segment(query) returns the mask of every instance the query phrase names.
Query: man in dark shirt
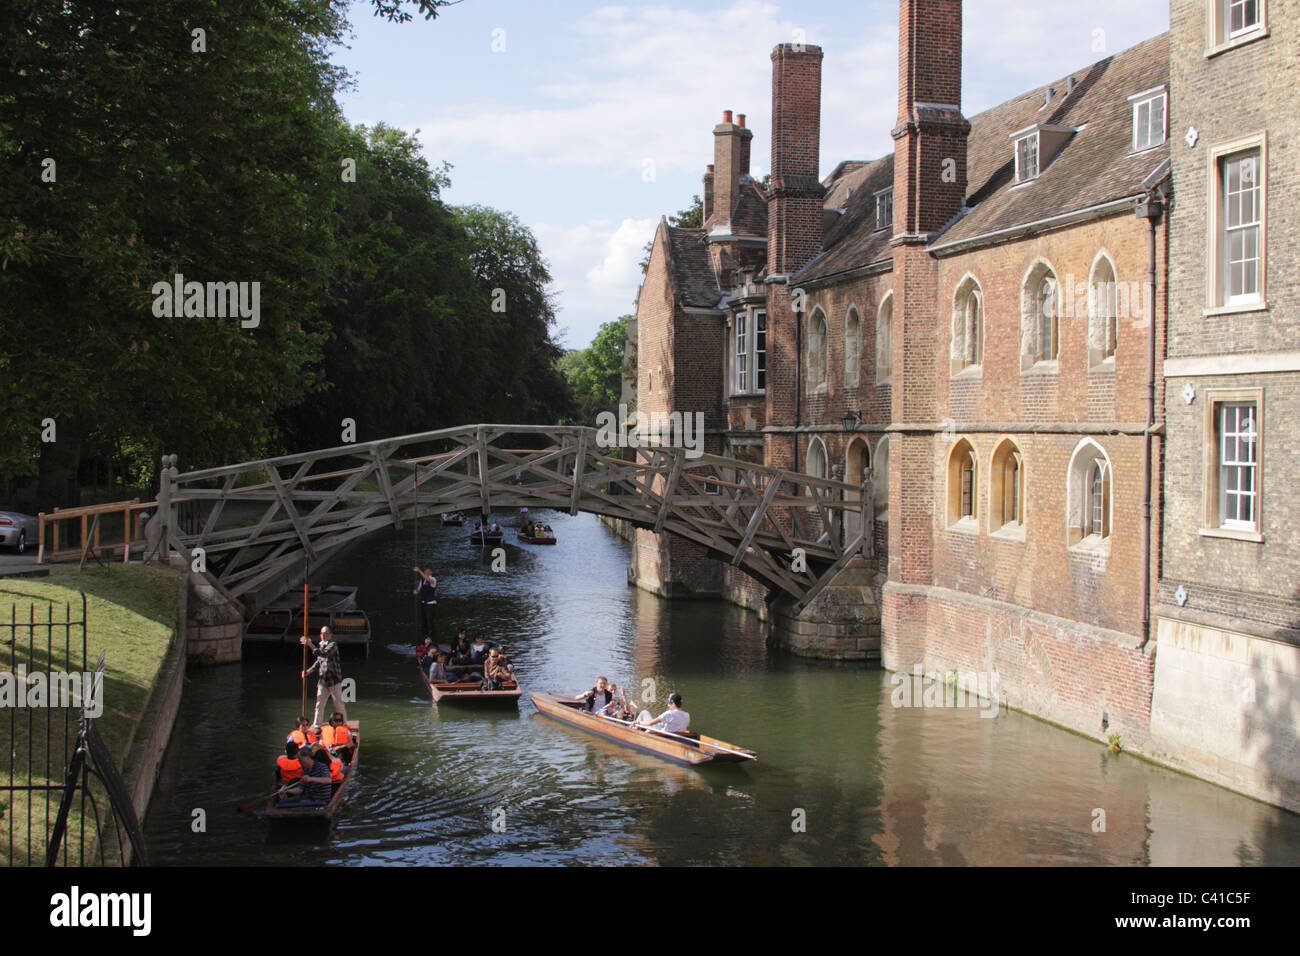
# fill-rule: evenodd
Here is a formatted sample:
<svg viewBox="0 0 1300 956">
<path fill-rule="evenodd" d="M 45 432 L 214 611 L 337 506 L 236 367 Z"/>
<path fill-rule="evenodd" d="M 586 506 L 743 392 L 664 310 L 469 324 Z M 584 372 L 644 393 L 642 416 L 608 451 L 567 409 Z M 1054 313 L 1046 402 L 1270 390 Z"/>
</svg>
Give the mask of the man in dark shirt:
<svg viewBox="0 0 1300 956">
<path fill-rule="evenodd" d="M 300 638 L 300 642 L 312 650 L 316 655 L 316 661 L 300 676 L 304 678 L 313 671 L 318 671 L 318 692 L 312 730 L 318 733 L 325 714 L 334 710 L 342 714 L 346 722 L 346 712 L 342 697 L 341 689 L 342 677 L 338 643 L 333 641 L 331 627 L 323 626 L 320 632 L 321 643 L 317 648 L 306 635 Z M 334 705 L 329 712 L 325 710 L 326 703 L 332 700 Z"/>
<path fill-rule="evenodd" d="M 431 637 L 435 635 L 437 597 L 436 590 L 437 582 L 432 573 L 432 566 L 427 564 L 413 569 L 422 579 L 413 593 L 418 594 L 421 616 L 421 626 L 426 637 Z"/>
</svg>

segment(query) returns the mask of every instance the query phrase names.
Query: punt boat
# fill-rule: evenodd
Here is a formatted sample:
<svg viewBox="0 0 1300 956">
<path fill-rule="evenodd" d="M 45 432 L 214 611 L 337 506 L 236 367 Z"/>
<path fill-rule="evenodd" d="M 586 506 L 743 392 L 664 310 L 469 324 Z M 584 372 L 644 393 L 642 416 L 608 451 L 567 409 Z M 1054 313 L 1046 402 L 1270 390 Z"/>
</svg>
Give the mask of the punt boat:
<svg viewBox="0 0 1300 956">
<path fill-rule="evenodd" d="M 518 536 L 520 541 L 536 545 L 555 545 L 557 541 L 553 534 L 531 535 L 526 535 L 523 529 L 519 529 Z"/>
<path fill-rule="evenodd" d="M 522 693 L 516 681 L 504 681 L 501 690 L 491 691 L 483 691 L 479 682 L 453 683 L 429 683 L 422 669 L 419 676 L 429 690 L 433 704 L 453 704 L 483 707 L 488 706 L 516 706 Z"/>
<path fill-rule="evenodd" d="M 548 716 L 631 747 L 647 751 L 678 763 L 694 766 L 711 762 L 746 762 L 758 759 L 755 752 L 718 739 L 691 732 L 681 734 L 638 728 L 632 722 L 593 714 L 586 710 L 582 700 L 572 700 L 560 695 L 545 693 L 531 693 L 530 698 L 539 711 Z"/>
<path fill-rule="evenodd" d="M 504 530 L 492 531 L 484 530 L 472 530 L 469 535 L 470 542 L 476 544 L 502 544 L 504 541 Z"/>
<path fill-rule="evenodd" d="M 444 513 L 441 518 L 441 522 L 443 526 L 460 526 L 465 524 L 466 519 L 463 513 L 457 512 L 452 512 L 448 513 Z"/>
<path fill-rule="evenodd" d="M 322 805 L 300 806 L 280 805 L 280 798 L 265 811 L 266 818 L 277 823 L 285 823 L 293 821 L 314 821 L 328 823 L 332 822 L 340 807 L 349 786 L 357 772 L 360 746 L 359 721 L 349 720 L 347 724 L 353 736 L 354 744 L 352 755 L 346 774 L 334 789 L 330 800 Z"/>
</svg>

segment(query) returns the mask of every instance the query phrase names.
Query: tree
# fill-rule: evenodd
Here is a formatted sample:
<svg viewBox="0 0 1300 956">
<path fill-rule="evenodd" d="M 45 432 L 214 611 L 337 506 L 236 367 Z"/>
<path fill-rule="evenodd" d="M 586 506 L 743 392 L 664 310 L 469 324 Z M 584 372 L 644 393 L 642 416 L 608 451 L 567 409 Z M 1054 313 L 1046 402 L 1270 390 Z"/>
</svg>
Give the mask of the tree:
<svg viewBox="0 0 1300 956">
<path fill-rule="evenodd" d="M 620 401 L 625 370 L 625 351 L 631 315 L 624 315 L 618 319 L 602 324 L 590 347 L 567 353 L 561 361 L 560 367 L 568 382 L 577 404 L 576 423 L 595 427 L 598 414 L 604 411 L 616 412 Z"/>
</svg>

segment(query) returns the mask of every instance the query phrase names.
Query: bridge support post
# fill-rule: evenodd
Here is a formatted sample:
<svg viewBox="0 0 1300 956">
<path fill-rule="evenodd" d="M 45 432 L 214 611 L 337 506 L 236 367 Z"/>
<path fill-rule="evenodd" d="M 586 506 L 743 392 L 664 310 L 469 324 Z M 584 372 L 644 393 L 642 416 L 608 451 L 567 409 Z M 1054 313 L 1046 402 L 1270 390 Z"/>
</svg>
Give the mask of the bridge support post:
<svg viewBox="0 0 1300 956">
<path fill-rule="evenodd" d="M 848 561 L 801 611 L 790 597 L 782 596 L 771 606 L 770 637 L 774 644 L 798 656 L 826 659 L 879 662 L 881 650 L 881 615 L 877 596 L 876 565 L 859 554 Z"/>
</svg>

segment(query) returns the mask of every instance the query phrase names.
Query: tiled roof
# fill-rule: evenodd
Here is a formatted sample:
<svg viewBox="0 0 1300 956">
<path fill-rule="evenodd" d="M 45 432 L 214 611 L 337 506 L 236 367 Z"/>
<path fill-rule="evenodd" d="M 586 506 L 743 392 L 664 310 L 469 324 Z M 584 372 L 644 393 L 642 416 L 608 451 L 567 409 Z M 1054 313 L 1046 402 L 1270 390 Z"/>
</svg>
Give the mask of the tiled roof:
<svg viewBox="0 0 1300 956">
<path fill-rule="evenodd" d="M 894 156 L 890 155 L 864 164 L 828 187 L 826 208 L 840 208 L 832 204 L 837 201 L 843 205 L 844 212 L 825 234 L 822 254 L 799 274 L 798 279 L 809 280 L 831 275 L 891 257 L 889 242 L 892 231 L 888 229 L 876 230 L 874 194 L 893 185 Z"/>
<path fill-rule="evenodd" d="M 767 203 L 766 198 L 758 184 L 752 179 L 746 179 L 740 183 L 736 204 L 731 215 L 731 231 L 735 235 L 767 237 Z"/>
<path fill-rule="evenodd" d="M 968 143 L 968 212 L 932 243 L 937 246 L 1021 226 L 1143 192 L 1143 182 L 1169 155 L 1169 143 L 1137 154 L 1131 153 L 1132 105 L 1128 97 L 1169 82 L 1169 36 L 1165 33 L 1074 73 L 1075 85 L 1067 96 L 1068 76 L 973 116 Z M 893 154 L 867 164 L 842 163 L 827 181 L 826 208 L 845 208 L 845 212 L 825 236 L 823 252 L 797 276 L 805 280 L 826 277 L 890 257 L 888 231 L 876 231 L 872 193 L 893 184 Z M 1015 185 L 1012 133 L 1037 124 L 1080 127 L 1033 182 Z M 1043 109 L 1047 87 L 1054 88 L 1052 103 Z"/>
<path fill-rule="evenodd" d="M 691 307 L 714 308 L 721 299 L 721 293 L 712 269 L 711 261 L 705 240 L 706 232 L 702 229 L 672 227 L 665 224 L 668 236 L 668 245 L 673 279 L 681 296 L 680 305 Z"/>
<path fill-rule="evenodd" d="M 1075 73 L 1075 88 L 1067 97 L 1068 77 L 1054 82 L 972 117 L 968 149 L 968 204 L 975 208 L 936 240 L 941 245 L 1083 209 L 1143 192 L 1143 182 L 1169 155 L 1169 143 L 1137 154 L 1132 154 L 1132 104 L 1127 97 L 1169 83 L 1169 36 L 1165 33 Z M 1034 181 L 1015 186 L 1012 133 L 1035 124 L 1051 124 L 1083 128 L 1073 135 Z M 1052 104 L 1043 109 L 1047 86 L 1054 88 Z"/>
</svg>

